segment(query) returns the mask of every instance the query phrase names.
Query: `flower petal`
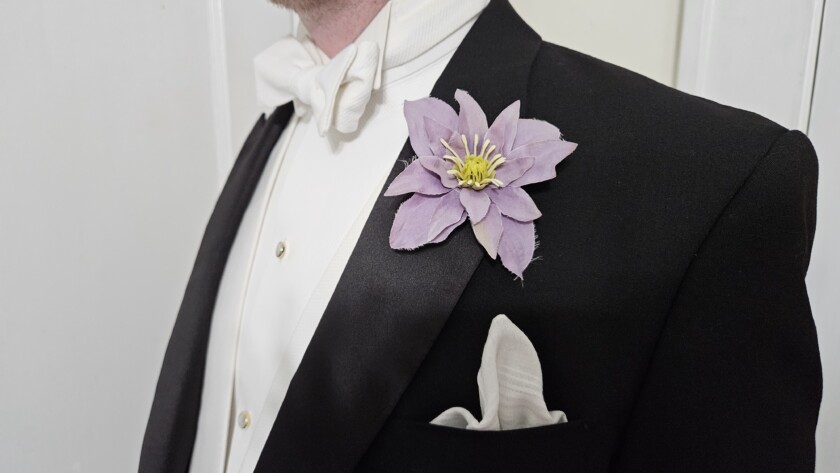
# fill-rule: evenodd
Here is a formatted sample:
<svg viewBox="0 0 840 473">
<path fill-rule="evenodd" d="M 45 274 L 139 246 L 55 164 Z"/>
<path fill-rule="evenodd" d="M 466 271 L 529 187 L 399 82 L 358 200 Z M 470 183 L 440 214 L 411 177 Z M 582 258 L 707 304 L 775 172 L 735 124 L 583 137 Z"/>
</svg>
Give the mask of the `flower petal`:
<svg viewBox="0 0 840 473">
<path fill-rule="evenodd" d="M 430 137 L 427 133 L 425 118 L 429 117 L 439 124 L 452 130 L 456 130 L 458 122 L 458 116 L 452 107 L 440 99 L 428 97 L 417 100 L 404 102 L 404 113 L 408 127 L 410 143 L 415 152 L 419 156 L 425 156 L 433 154 L 432 143 L 439 143 L 439 137 Z"/>
<path fill-rule="evenodd" d="M 520 105 L 520 101 L 517 100 L 504 109 L 496 118 L 493 123 L 489 128 L 485 136 L 491 143 L 497 147 L 495 153 L 501 153 L 504 157 L 512 150 L 517 132 L 517 126 L 519 121 Z"/>
<path fill-rule="evenodd" d="M 550 123 L 542 120 L 534 119 L 519 119 L 518 123 L 516 136 L 511 149 L 513 149 L 535 142 L 560 139 L 562 134 L 559 129 Z"/>
<path fill-rule="evenodd" d="M 454 229 L 458 227 L 466 221 L 467 215 L 466 211 L 462 211 L 462 215 L 460 219 L 455 223 L 451 225 L 445 229 L 434 239 L 429 242 L 431 243 L 439 243 L 445 240 L 451 234 Z"/>
<path fill-rule="evenodd" d="M 439 176 L 423 167 L 418 160 L 414 160 L 398 175 L 393 180 L 384 194 L 386 196 L 393 196 L 411 193 L 418 193 L 428 195 L 441 195 L 447 193 L 450 189 L 441 184 L 441 180 Z"/>
<path fill-rule="evenodd" d="M 490 196 L 485 191 L 478 191 L 468 188 L 464 188 L 459 191 L 461 203 L 468 213 L 471 222 L 479 222 L 487 215 L 491 202 Z"/>
<path fill-rule="evenodd" d="M 468 153 L 464 146 L 459 132 L 455 131 L 447 141 L 450 146 L 455 153 L 463 160 Z M 447 149 L 446 154 L 451 154 Z M 472 141 L 472 138 L 469 139 Z"/>
<path fill-rule="evenodd" d="M 459 197 L 459 191 L 452 191 L 438 199 L 438 204 L 431 217 L 429 229 L 427 233 L 427 241 L 435 240 L 441 233 L 445 231 L 452 225 L 460 220 L 464 213 L 464 209 L 460 202 Z"/>
<path fill-rule="evenodd" d="M 498 253 L 499 243 L 502 236 L 502 217 L 497 207 L 492 203 L 486 215 L 486 217 L 477 223 L 473 222 L 472 227 L 475 235 L 480 244 L 485 248 L 491 258 L 495 259 Z"/>
<path fill-rule="evenodd" d="M 455 98 L 458 102 L 460 106 L 458 117 L 457 132 L 467 136 L 468 142 L 473 143 L 473 134 L 478 134 L 479 137 L 483 137 L 488 129 L 486 115 L 476 101 L 464 90 L 458 89 L 455 93 Z"/>
<path fill-rule="evenodd" d="M 526 191 L 518 187 L 505 187 L 497 189 L 489 189 L 489 196 L 492 201 L 499 209 L 503 215 L 515 220 L 522 222 L 527 222 L 532 221 L 538 218 L 542 215 L 536 205 Z"/>
<path fill-rule="evenodd" d="M 522 279 L 525 268 L 529 265 L 532 260 L 535 248 L 535 234 L 533 222 L 520 222 L 506 217 L 502 217 L 502 236 L 499 246 L 498 251 L 502 264 L 515 275 Z"/>
<path fill-rule="evenodd" d="M 500 180 L 505 187 L 518 179 L 526 173 L 535 163 L 535 159 L 531 157 L 523 157 L 516 159 L 511 159 L 506 161 L 497 168 L 495 174 L 495 178 Z"/>
<path fill-rule="evenodd" d="M 433 196 L 425 196 L 421 194 L 415 194 L 400 205 L 391 228 L 389 240 L 391 248 L 412 250 L 422 246 L 429 242 L 428 233 L 430 222 L 441 197 Z"/>
<path fill-rule="evenodd" d="M 449 141 L 455 133 L 455 128 L 450 128 L 442 124 L 436 120 L 430 117 L 424 117 L 424 119 L 426 134 L 429 140 L 429 147 L 434 155 L 441 157 L 447 154 L 452 154 L 441 144 L 440 140 L 443 139 Z"/>
<path fill-rule="evenodd" d="M 511 181 L 511 183 L 517 186 L 522 186 L 551 179 L 557 176 L 555 168 L 557 164 L 572 153 L 576 149 L 577 144 L 562 140 L 548 140 L 550 141 L 535 142 L 512 150 L 511 156 L 517 158 L 528 156 L 534 157 L 536 160 L 533 166 L 515 182 Z M 506 184 L 510 183 L 502 181 Z"/>
<path fill-rule="evenodd" d="M 439 180 L 444 187 L 451 189 L 458 186 L 457 179 L 446 172 L 452 168 L 452 162 L 433 156 L 425 156 L 417 159 L 416 161 L 427 170 L 435 174 L 439 177 Z"/>
</svg>

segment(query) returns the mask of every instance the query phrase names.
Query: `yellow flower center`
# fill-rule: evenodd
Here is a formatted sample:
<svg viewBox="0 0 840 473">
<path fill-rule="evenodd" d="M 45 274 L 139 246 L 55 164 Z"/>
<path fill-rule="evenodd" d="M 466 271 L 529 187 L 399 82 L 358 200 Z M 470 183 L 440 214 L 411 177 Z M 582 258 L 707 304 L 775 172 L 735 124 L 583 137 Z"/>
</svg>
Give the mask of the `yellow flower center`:
<svg viewBox="0 0 840 473">
<path fill-rule="evenodd" d="M 462 134 L 460 138 L 465 150 L 465 155 L 463 159 L 444 139 L 440 139 L 441 144 L 453 155 L 445 155 L 444 158 L 452 162 L 454 167 L 446 172 L 457 179 L 459 186 L 471 188 L 475 190 L 481 190 L 491 184 L 500 187 L 504 184 L 494 176 L 496 169 L 506 161 L 500 153 L 492 154 L 497 147 L 485 139 L 479 152 L 479 141 L 478 134 L 474 135 L 473 147 L 471 151 L 466 136 Z"/>
</svg>

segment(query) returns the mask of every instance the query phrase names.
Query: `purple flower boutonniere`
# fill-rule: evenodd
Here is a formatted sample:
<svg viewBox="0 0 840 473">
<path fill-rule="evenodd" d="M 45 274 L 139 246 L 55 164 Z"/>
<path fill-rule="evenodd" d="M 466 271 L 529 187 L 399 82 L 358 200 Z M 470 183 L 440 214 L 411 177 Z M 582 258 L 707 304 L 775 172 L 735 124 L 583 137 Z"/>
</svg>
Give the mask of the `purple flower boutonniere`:
<svg viewBox="0 0 840 473">
<path fill-rule="evenodd" d="M 457 114 L 446 102 L 430 97 L 405 103 L 404 110 L 409 130 L 410 143 L 417 156 L 393 181 L 385 192 L 386 197 L 414 193 L 399 207 L 390 234 L 390 247 L 400 250 L 412 250 L 427 244 L 442 242 L 460 225 L 469 219 L 476 238 L 493 260 L 498 255 L 506 268 L 520 278 L 532 259 L 536 245 L 534 221 L 542 215 L 531 198 L 521 187 L 556 177 L 555 166 L 574 151 L 577 145 L 563 140 L 558 129 L 546 121 L 519 118 L 520 102 L 516 101 L 503 110 L 489 128 L 485 113 L 471 96 L 462 89 L 454 93 L 461 110 Z"/>
</svg>

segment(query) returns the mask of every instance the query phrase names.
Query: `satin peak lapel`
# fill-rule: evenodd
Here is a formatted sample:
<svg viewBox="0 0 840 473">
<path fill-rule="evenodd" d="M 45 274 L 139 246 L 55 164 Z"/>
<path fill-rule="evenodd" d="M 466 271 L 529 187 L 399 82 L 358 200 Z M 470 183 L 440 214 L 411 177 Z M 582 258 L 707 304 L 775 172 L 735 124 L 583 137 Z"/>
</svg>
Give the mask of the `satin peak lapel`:
<svg viewBox="0 0 840 473">
<path fill-rule="evenodd" d="M 396 211 L 403 198 L 384 197 L 380 194 L 310 344 L 292 381 L 255 471 L 261 473 L 280 471 L 329 473 L 352 471 L 382 426 L 428 352 L 484 254 L 468 225 L 463 225 L 444 242 L 409 252 L 394 251 L 389 246 L 389 232 Z M 541 42 L 540 37 L 520 19 L 506 0 L 493 0 L 479 17 L 436 83 L 431 95 L 446 101 L 457 109 L 453 96 L 458 88 L 468 91 L 481 105 L 491 119 L 512 102 L 522 99 L 525 110 L 528 74 Z M 385 185 L 389 184 L 413 154 L 407 141 Z"/>
<path fill-rule="evenodd" d="M 292 103 L 280 107 L 267 119 L 261 117 L 244 144 L 218 200 L 205 231 L 165 355 L 142 447 L 139 469 L 140 473 L 185 473 L 188 469 L 196 434 L 201 394 L 212 315 L 223 271 L 240 223 L 273 147 L 292 114 Z"/>
</svg>

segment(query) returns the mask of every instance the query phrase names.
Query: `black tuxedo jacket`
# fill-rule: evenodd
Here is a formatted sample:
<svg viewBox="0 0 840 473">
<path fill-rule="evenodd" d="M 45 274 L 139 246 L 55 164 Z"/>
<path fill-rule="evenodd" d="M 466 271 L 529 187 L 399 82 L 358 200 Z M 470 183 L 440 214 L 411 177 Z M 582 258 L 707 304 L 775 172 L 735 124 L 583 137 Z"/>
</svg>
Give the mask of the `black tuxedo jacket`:
<svg viewBox="0 0 840 473">
<path fill-rule="evenodd" d="M 522 115 L 555 123 L 579 148 L 558 166 L 556 179 L 526 187 L 544 215 L 535 222 L 540 244 L 523 284 L 483 252 L 466 224 L 443 243 L 407 253 L 389 249 L 388 232 L 401 198 L 379 197 L 290 387 L 259 462 L 257 472 L 794 472 L 814 471 L 814 435 L 822 389 L 818 346 L 804 281 L 814 235 L 817 160 L 807 137 L 755 115 L 684 94 L 625 70 L 541 40 L 503 0 L 493 0 L 478 19 L 434 87 L 432 95 L 452 104 L 456 88 L 468 90 L 492 118 L 511 102 L 522 99 Z M 222 272 L 243 213 L 271 151 L 293 110 L 290 103 L 258 121 L 244 145 L 209 221 L 168 347 L 142 449 L 140 472 L 186 472 L 195 436 L 211 318 Z M 503 312 L 528 335 L 541 359 L 547 407 L 567 412 L 569 423 L 539 428 L 479 433 L 428 424 L 448 407 L 464 406 L 480 417 L 476 377 L 491 318 Z M 393 179 L 413 153 L 407 142 L 391 173 Z"/>
</svg>

